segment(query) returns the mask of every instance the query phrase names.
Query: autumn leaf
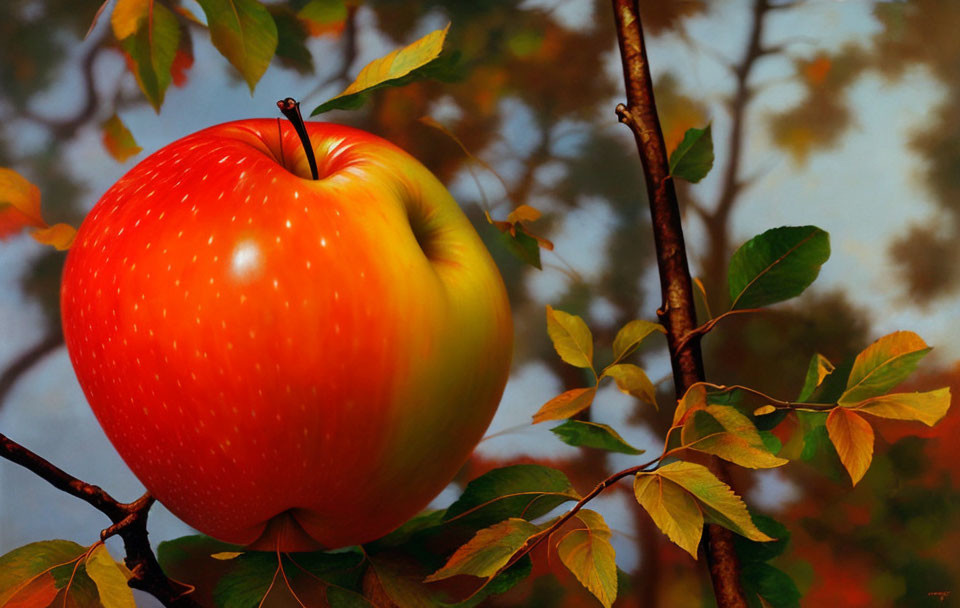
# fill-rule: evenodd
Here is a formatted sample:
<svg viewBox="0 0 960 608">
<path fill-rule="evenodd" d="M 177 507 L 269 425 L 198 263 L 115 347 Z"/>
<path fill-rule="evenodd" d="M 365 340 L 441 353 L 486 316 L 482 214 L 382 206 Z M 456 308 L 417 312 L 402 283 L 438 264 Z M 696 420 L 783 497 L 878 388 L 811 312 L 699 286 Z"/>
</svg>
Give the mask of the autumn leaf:
<svg viewBox="0 0 960 608">
<path fill-rule="evenodd" d="M 479 531 L 471 540 L 456 550 L 443 567 L 426 578 L 425 582 L 432 582 L 458 575 L 469 575 L 485 578 L 495 576 L 524 545 L 530 537 L 539 532 L 539 527 L 524 519 L 511 518 Z"/>
<path fill-rule="evenodd" d="M 705 385 L 701 383 L 695 383 L 687 389 L 674 411 L 672 426 L 680 426 L 689 412 L 707 406 L 707 390 Z"/>
<path fill-rule="evenodd" d="M 413 80 L 432 76 L 431 67 L 439 67 L 441 51 L 449 28 L 449 23 L 444 29 L 434 31 L 409 45 L 368 63 L 360 72 L 354 81 L 341 93 L 314 109 L 311 116 L 337 109 L 356 109 L 364 103 L 366 94 L 383 87 L 403 85 Z"/>
<path fill-rule="evenodd" d="M 244 552 L 236 551 L 227 551 L 225 552 L 217 552 L 210 555 L 211 558 L 223 561 L 231 560 L 243 555 Z"/>
<path fill-rule="evenodd" d="M 597 387 L 570 389 L 545 403 L 533 416 L 533 424 L 551 420 L 563 420 L 571 417 L 590 407 L 596 395 Z"/>
<path fill-rule="evenodd" d="M 613 452 L 637 455 L 644 453 L 644 450 L 637 449 L 629 444 L 611 427 L 607 425 L 588 421 L 568 420 L 564 423 L 550 430 L 566 444 L 579 447 L 588 447 Z"/>
<path fill-rule="evenodd" d="M 127 585 L 127 578 L 117 563 L 110 555 L 105 546 L 101 544 L 87 557 L 85 564 L 87 575 L 95 582 L 99 595 L 100 601 L 105 608 L 137 608 L 131 588 Z"/>
<path fill-rule="evenodd" d="M 817 353 L 813 355 L 810 361 L 805 379 L 804 385 L 797 400 L 804 403 L 823 382 L 825 378 L 835 370 L 835 366 L 823 355 Z"/>
<path fill-rule="evenodd" d="M 849 404 L 880 395 L 895 387 L 915 370 L 920 360 L 931 350 L 917 334 L 907 331 L 897 331 L 879 339 L 862 351 L 856 358 L 847 381 L 847 388 L 839 399 L 840 403 Z"/>
<path fill-rule="evenodd" d="M 181 38 L 180 26 L 175 15 L 160 2 L 148 2 L 145 12 L 139 12 L 144 8 L 141 0 L 129 0 L 126 4 L 130 12 L 121 14 L 119 24 L 114 20 L 117 16 L 116 8 L 111 22 L 122 47 L 130 61 L 130 66 L 142 91 L 157 112 L 164 101 L 165 92 L 172 80 L 172 66 Z"/>
<path fill-rule="evenodd" d="M 541 217 L 540 211 L 528 205 L 520 205 L 508 215 L 506 221 L 494 220 L 488 212 L 484 211 L 487 221 L 497 229 L 506 248 L 516 257 L 522 261 L 538 269 L 542 269 L 540 254 L 540 249 L 553 250 L 554 246 L 552 242 L 531 232 L 522 222 L 527 221 L 534 221 Z"/>
<path fill-rule="evenodd" d="M 831 411 L 826 420 L 826 427 L 830 439 L 836 449 L 842 463 L 850 475 L 853 485 L 859 482 L 869 467 L 872 459 L 874 442 L 874 433 L 870 424 L 859 415 L 850 409 L 839 405 Z"/>
<path fill-rule="evenodd" d="M 297 12 L 297 17 L 306 24 L 310 35 L 315 37 L 330 33 L 339 33 L 343 28 L 348 15 L 347 7 L 344 0 L 310 0 Z"/>
<path fill-rule="evenodd" d="M 102 124 L 102 139 L 104 146 L 113 158 L 119 162 L 124 162 L 129 158 L 139 153 L 142 149 L 135 140 L 132 134 L 117 114 L 113 114 L 109 119 Z"/>
<path fill-rule="evenodd" d="M 951 394 L 949 388 L 943 388 L 929 392 L 899 393 L 889 394 L 871 398 L 855 404 L 843 405 L 858 412 L 884 418 L 903 420 L 918 421 L 932 427 L 945 416 L 951 404 Z"/>
<path fill-rule="evenodd" d="M 632 353 L 646 337 L 655 332 L 666 334 L 666 330 L 661 324 L 643 320 L 632 320 L 622 327 L 617 333 L 614 339 L 613 346 L 613 353 L 614 361 L 618 362 Z"/>
<path fill-rule="evenodd" d="M 681 440 L 683 447 L 714 455 L 743 467 L 756 469 L 782 466 L 790 461 L 773 455 L 764 443 L 756 427 L 751 420 L 732 407 L 720 405 L 708 405 L 694 411 L 686 420 L 681 431 Z"/>
<path fill-rule="evenodd" d="M 615 562 L 615 552 L 611 542 L 611 531 L 599 513 L 588 509 L 583 509 L 575 515 L 585 527 L 569 531 L 557 545 L 557 553 L 562 563 L 575 575 L 579 582 L 593 594 L 605 608 L 610 608 L 617 596 L 617 570 Z"/>
<path fill-rule="evenodd" d="M 42 227 L 46 225 L 41 215 L 40 206 L 41 195 L 38 188 L 13 170 L 0 167 L 0 238 L 7 237 L 17 233 L 27 226 Z"/>
<path fill-rule="evenodd" d="M 830 254 L 829 236 L 826 232 L 814 226 L 773 228 L 755 237 L 739 248 L 731 259 L 728 271 L 728 286 L 732 310 L 767 306 L 796 296 L 803 292 L 818 276 L 822 264 L 826 262 Z"/>
<path fill-rule="evenodd" d="M 670 540 L 689 553 L 695 560 L 704 522 L 702 513 L 692 495 L 674 482 L 654 472 L 637 474 L 634 481 L 634 491 L 637 501 L 648 513 L 655 524 Z"/>
<path fill-rule="evenodd" d="M 252 94 L 256 85 L 266 70 L 277 49 L 278 41 L 277 27 L 268 10 L 258 0 L 197 0 L 206 15 L 212 42 L 218 50 L 240 73 L 246 82 Z"/>
<path fill-rule="evenodd" d="M 593 363 L 593 337 L 591 331 L 581 317 L 553 309 L 550 305 L 546 305 L 547 331 L 555 349 L 563 361 L 576 367 L 592 369 Z"/>
<path fill-rule="evenodd" d="M 753 522 L 741 498 L 735 494 L 731 488 L 720 480 L 704 466 L 693 463 L 679 461 L 662 467 L 655 472 L 672 481 L 686 490 L 697 500 L 703 511 L 705 520 L 725 527 L 751 540 L 764 542 L 774 540 L 759 530 Z"/>
<path fill-rule="evenodd" d="M 654 386 L 643 369 L 633 364 L 615 364 L 605 369 L 603 375 L 614 379 L 619 390 L 658 408 L 656 400 L 656 391 Z"/>
<path fill-rule="evenodd" d="M 55 578 L 51 573 L 47 572 L 26 581 L 22 586 L 17 587 L 13 594 L 5 601 L 0 604 L 4 608 L 36 608 L 50 605 L 59 592 Z"/>
<path fill-rule="evenodd" d="M 8 601 L 25 591 L 32 582 L 59 567 L 69 566 L 75 562 L 86 552 L 86 548 L 74 542 L 63 540 L 52 540 L 31 543 L 13 550 L 0 557 L 0 606 L 8 606 Z M 32 588 L 26 597 L 41 593 L 42 584 Z M 30 605 L 30 608 L 47 605 L 41 603 Z"/>
</svg>

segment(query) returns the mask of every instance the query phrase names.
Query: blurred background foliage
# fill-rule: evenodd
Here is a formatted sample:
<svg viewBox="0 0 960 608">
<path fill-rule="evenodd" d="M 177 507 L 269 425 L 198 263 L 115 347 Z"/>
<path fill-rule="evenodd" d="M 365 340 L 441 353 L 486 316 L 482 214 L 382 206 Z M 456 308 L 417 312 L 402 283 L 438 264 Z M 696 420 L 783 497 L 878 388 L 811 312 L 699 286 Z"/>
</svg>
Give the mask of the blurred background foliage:
<svg viewBox="0 0 960 608">
<path fill-rule="evenodd" d="M 716 124 L 716 169 L 703 186 L 680 185 L 693 270 L 705 286 L 700 318 L 727 305 L 724 270 L 732 250 L 761 227 L 783 223 L 778 207 L 798 208 L 799 223 L 830 224 L 836 252 L 826 284 L 769 313 L 732 318 L 704 340 L 707 376 L 714 383 L 745 384 L 787 399 L 796 395 L 813 352 L 843 362 L 881 333 L 890 317 L 902 323 L 929 317 L 947 331 L 924 337 L 945 352 L 910 389 L 960 388 L 960 349 L 954 347 L 960 260 L 955 245 L 960 231 L 960 4 L 954 0 L 827 2 L 820 0 L 640 0 L 665 136 L 672 150 L 687 128 Z M 551 447 L 557 439 L 515 427 L 559 389 L 584 386 L 585 377 L 556 357 L 545 332 L 544 303 L 585 317 L 594 329 L 602 362 L 617 327 L 634 318 L 653 318 L 659 301 L 647 207 L 636 149 L 612 111 L 623 90 L 609 3 L 601 0 L 350 0 L 318 22 L 296 19 L 306 0 L 267 2 L 281 31 L 278 55 L 257 92 L 272 100 L 293 94 L 309 107 L 343 88 L 365 61 L 451 21 L 447 46 L 462 52 L 462 72 L 452 84 L 428 81 L 378 92 L 364 111 L 329 115 L 381 135 L 410 151 L 449 184 L 489 246 L 508 284 L 516 325 L 515 373 L 499 418 L 457 484 L 504 463 L 537 461 L 564 469 L 580 489 L 588 488 L 624 461 L 593 451 Z M 144 154 L 117 165 L 100 146 L 102 123 L 118 112 L 147 153 L 165 144 L 192 112 L 207 124 L 232 117 L 233 98 L 248 97 L 238 73 L 212 52 L 203 26 L 181 16 L 183 32 L 167 106 L 154 115 L 127 69 L 120 50 L 103 22 L 83 40 L 101 0 L 5 0 L 0 7 L 0 165 L 15 168 L 41 187 L 47 221 L 78 223 L 104 189 Z M 738 470 L 734 485 L 756 508 L 785 522 L 792 531 L 791 549 L 777 564 L 793 576 L 810 606 L 947 606 L 956 603 L 960 572 L 959 412 L 955 409 L 934 429 L 881 423 L 874 466 L 854 491 L 827 452 L 768 474 Z M 3 289 L 0 329 L 0 425 L 11 425 L 12 409 L 29 425 L 30 391 L 14 390 L 16 383 L 76 384 L 60 346 L 57 297 L 63 256 L 20 238 L 0 242 Z M 709 581 L 689 557 L 661 536 L 633 500 L 606 500 L 629 579 L 617 607 L 710 605 Z M 544 211 L 536 231 L 557 243 L 557 255 L 545 252 L 540 272 L 509 256 L 482 215 L 484 196 L 498 219 L 523 202 Z M 489 606 L 592 606 L 594 601 L 553 558 L 538 554 L 533 577 Z M 602 392 L 619 410 L 594 408 L 599 421 L 613 423 L 635 446 L 654 444 L 673 413 Z M 20 544 L 25 519 L 57 519 L 61 513 L 41 500 L 30 512 L 13 495 L 19 486 L 0 485 L 0 553 Z M 467 157 L 448 136 L 419 122 L 424 115 L 437 119 L 501 175 L 503 184 Z M 84 451 L 113 452 L 88 413 L 80 414 Z M 908 186 L 878 195 L 857 182 L 892 171 Z M 900 148 L 865 159 L 863 151 L 890 141 L 872 132 L 878 127 L 896 131 Z M 670 369 L 661 348 L 641 353 L 655 380 Z M 806 185 L 836 173 L 829 202 L 811 200 L 823 191 Z M 843 233 L 874 224 L 877 237 L 849 245 Z M 660 382 L 660 404 L 672 403 L 672 382 Z M 87 480 L 109 487 L 110 470 Z M 49 354 L 61 358 L 60 366 L 40 366 Z M 856 90 L 876 82 L 877 97 Z M 906 97 L 906 105 L 887 102 L 887 95 Z M 866 137 L 868 144 L 849 148 L 854 137 Z M 272 115 L 270 103 L 252 113 Z M 97 530 L 74 530 L 78 540 Z"/>
</svg>

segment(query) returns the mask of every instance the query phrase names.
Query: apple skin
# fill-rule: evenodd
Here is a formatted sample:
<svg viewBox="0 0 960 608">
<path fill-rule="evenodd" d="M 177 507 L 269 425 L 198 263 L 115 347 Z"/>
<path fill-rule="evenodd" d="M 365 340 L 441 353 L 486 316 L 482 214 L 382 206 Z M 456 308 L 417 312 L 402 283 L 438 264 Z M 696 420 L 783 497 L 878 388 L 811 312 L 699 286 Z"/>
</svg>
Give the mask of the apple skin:
<svg viewBox="0 0 960 608">
<path fill-rule="evenodd" d="M 297 551 L 353 545 L 381 537 L 426 506 L 453 478 L 487 428 L 504 389 L 512 352 L 512 323 L 507 295 L 498 270 L 470 222 L 441 183 L 418 161 L 389 142 L 360 130 L 326 123 L 306 123 L 320 169 L 320 180 L 311 180 L 305 153 L 290 123 L 256 118 L 215 126 L 178 140 L 142 161 L 107 191 L 85 219 L 66 260 L 61 297 L 64 334 L 73 367 L 93 411 L 115 448 L 150 492 L 184 522 L 213 537 L 255 549 Z"/>
</svg>

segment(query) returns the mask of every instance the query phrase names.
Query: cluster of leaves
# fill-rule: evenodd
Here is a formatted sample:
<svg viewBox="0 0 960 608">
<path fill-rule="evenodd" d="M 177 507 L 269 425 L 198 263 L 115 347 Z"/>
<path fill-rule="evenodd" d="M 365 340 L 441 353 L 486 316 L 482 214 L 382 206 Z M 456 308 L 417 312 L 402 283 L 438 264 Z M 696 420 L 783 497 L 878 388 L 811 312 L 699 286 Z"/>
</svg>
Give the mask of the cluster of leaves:
<svg viewBox="0 0 960 608">
<path fill-rule="evenodd" d="M 113 559 L 101 541 L 88 548 L 67 540 L 52 540 L 28 544 L 0 557 L 0 606 L 7 608 L 35 608 L 55 605 L 82 608 L 135 608 L 133 593 L 126 583 L 132 575 L 123 564 Z"/>
</svg>

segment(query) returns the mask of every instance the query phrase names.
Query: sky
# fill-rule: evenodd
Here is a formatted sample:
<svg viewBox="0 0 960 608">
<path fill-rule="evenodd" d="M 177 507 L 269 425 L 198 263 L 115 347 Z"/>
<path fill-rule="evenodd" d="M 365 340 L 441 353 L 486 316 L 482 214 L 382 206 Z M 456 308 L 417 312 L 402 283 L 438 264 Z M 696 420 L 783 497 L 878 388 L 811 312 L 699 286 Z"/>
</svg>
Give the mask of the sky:
<svg viewBox="0 0 960 608">
<path fill-rule="evenodd" d="M 949 340 L 960 316 L 960 299 L 951 297 L 929 311 L 908 304 L 894 279 L 886 245 L 908 225 L 936 216 L 936 208 L 920 186 L 920 165 L 906 146 L 912 132 L 924 124 L 925 114 L 944 94 L 929 75 L 917 69 L 895 83 L 867 75 L 848 91 L 859 110 L 856 125 L 835 150 L 813 156 L 808 166 L 798 167 L 774 149 L 761 125 L 748 128 L 745 167 L 763 169 L 762 177 L 745 195 L 733 219 L 734 234 L 742 241 L 773 226 L 816 224 L 832 234 L 833 253 L 814 289 L 843 288 L 872 315 L 877 336 L 902 328 L 917 331 L 936 347 L 934 355 L 941 364 L 960 359 L 960 343 Z M 275 99 L 293 95 L 308 105 L 338 92 L 329 88 L 308 97 L 325 75 L 323 58 L 337 52 L 336 43 L 321 39 L 312 43 L 320 74 L 308 79 L 277 69 L 269 70 L 253 96 L 222 68 L 225 64 L 206 41 L 195 44 L 197 59 L 186 88 L 171 88 L 159 117 L 147 106 L 121 114 L 145 152 L 121 166 L 106 154 L 94 127 L 84 131 L 69 151 L 67 162 L 88 182 L 89 205 L 140 159 L 177 138 L 222 121 L 275 114 Z M 85 402 L 63 349 L 48 357 L 19 382 L 0 413 L 0 430 L 81 478 L 104 487 L 121 500 L 135 499 L 143 490 L 108 443 Z M 740 55 L 747 23 L 744 0 L 719 2 L 709 16 L 690 20 L 686 33 L 711 53 L 697 51 L 675 36 L 650 39 L 648 51 L 655 74 L 668 70 L 681 73 L 685 87 L 709 103 L 718 151 L 729 132 L 729 122 L 720 105 L 732 84 L 713 54 L 735 59 Z M 107 523 L 103 516 L 13 465 L 0 463 L 0 554 L 25 543 L 48 538 L 70 538 L 89 545 Z M 556 457 L 576 453 L 543 428 L 526 426 L 534 410 L 562 390 L 558 380 L 539 362 L 514 368 L 498 413 L 478 451 L 480 455 Z M 878 28 L 867 1 L 814 1 L 801 11 L 784 11 L 771 20 L 768 41 L 795 39 L 791 52 L 801 55 L 838 48 L 849 41 L 865 41 Z M 40 315 L 20 294 L 17 281 L 26 261 L 42 250 L 27 237 L 0 241 L 0 366 L 36 341 Z M 602 242 L 615 215 L 598 199 L 567 215 L 552 236 L 557 254 L 585 276 L 598 266 Z M 793 68 L 784 60 L 767 60 L 758 65 L 757 84 L 766 83 L 750 115 L 755 118 L 792 104 L 802 92 L 783 79 Z M 660 440 L 647 429 L 625 424 L 630 399 L 609 387 L 601 390 L 593 410 L 597 421 L 613 425 L 635 446 L 656 451 Z M 599 505 L 613 527 L 626 535 L 614 538 L 620 566 L 630 570 L 637 563 L 630 519 L 616 494 Z M 750 500 L 769 509 L 790 499 L 794 490 L 779 472 L 764 472 Z M 351 72 L 391 47 L 371 29 L 373 14 L 360 10 L 360 55 Z M 563 292 L 565 275 L 549 268 L 529 279 L 533 296 L 544 305 Z M 41 101 L 36 111 L 51 115 L 66 114 L 76 82 L 65 76 Z M 158 505 L 151 513 L 151 538 L 156 541 L 189 533 L 189 529 Z M 587 1 L 565 0 L 553 11 L 554 18 L 574 24 L 588 22 L 592 15 Z M 530 116 L 516 107 L 506 132 L 517 147 L 529 141 Z M 120 59 L 106 58 L 96 65 L 102 81 L 114 83 L 125 69 Z M 719 166 L 696 188 L 702 199 L 710 201 L 720 182 Z M 453 194 L 476 201 L 475 182 L 463 176 L 453 181 Z M 26 147 L 40 145 L 40 132 L 28 124 L 18 124 L 19 140 Z M 668 372 L 666 357 L 648 357 L 650 377 L 656 380 Z M 704 237 L 703 226 L 687 221 L 687 241 L 693 252 Z M 421 23 L 420 33 L 443 26 L 436 15 Z M 630 133 L 611 119 L 611 131 L 629 141 Z M 614 455 L 610 466 L 635 464 L 631 457 Z M 605 68 L 619 74 L 618 57 L 612 52 Z M 499 186 L 489 176 L 480 181 L 493 194 Z M 650 273 L 647 293 L 655 294 L 656 276 Z M 456 494 L 447 490 L 435 504 L 449 502 Z M 593 313 L 600 319 L 606 314 L 601 303 Z M 552 6 L 551 0 L 538 0 L 529 4 Z M 575 154 L 577 137 L 566 143 Z M 652 313 L 657 303 L 649 300 L 645 307 Z M 549 167 L 539 177 L 550 180 Z"/>
</svg>

